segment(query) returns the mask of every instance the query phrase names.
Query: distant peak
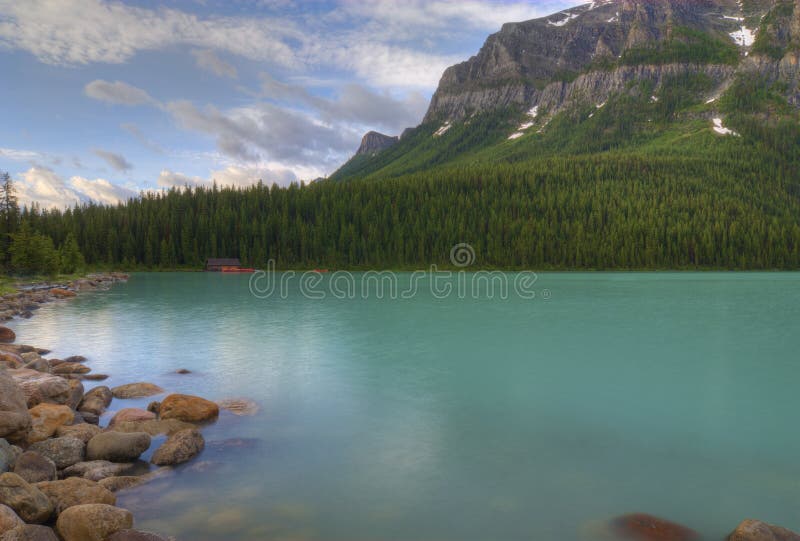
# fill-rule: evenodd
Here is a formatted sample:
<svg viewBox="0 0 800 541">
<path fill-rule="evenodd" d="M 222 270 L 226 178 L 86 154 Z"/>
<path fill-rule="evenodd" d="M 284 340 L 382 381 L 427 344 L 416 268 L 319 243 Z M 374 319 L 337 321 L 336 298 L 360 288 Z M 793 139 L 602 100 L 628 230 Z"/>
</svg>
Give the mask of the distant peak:
<svg viewBox="0 0 800 541">
<path fill-rule="evenodd" d="M 355 155 L 370 155 L 375 154 L 392 146 L 399 141 L 399 137 L 395 136 L 390 136 L 373 131 L 371 131 L 363 136 L 360 146 Z"/>
</svg>

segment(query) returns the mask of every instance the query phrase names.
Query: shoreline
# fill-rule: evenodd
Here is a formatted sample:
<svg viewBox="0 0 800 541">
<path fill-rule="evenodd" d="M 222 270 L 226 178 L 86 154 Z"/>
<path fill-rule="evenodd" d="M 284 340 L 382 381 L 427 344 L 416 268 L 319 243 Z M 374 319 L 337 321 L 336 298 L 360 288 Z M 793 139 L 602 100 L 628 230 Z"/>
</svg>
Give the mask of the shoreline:
<svg viewBox="0 0 800 541">
<path fill-rule="evenodd" d="M 206 447 L 201 428 L 217 421 L 222 408 L 238 415 L 254 415 L 258 408 L 251 400 L 235 399 L 213 402 L 197 396 L 171 393 L 155 384 L 139 381 L 110 388 L 100 384 L 86 391 L 83 384 L 103 381 L 109 375 L 92 373 L 86 357 L 75 355 L 63 359 L 45 358 L 51 351 L 27 344 L 17 344 L 13 329 L 0 325 L 0 541 L 86 541 L 175 541 L 171 537 L 135 530 L 133 513 L 117 506 L 117 492 L 133 488 L 174 473 L 174 467 L 194 461 Z M 81 293 L 109 289 L 115 284 L 129 279 L 125 273 L 93 274 L 70 281 L 42 282 L 0 297 L 0 317 L 5 320 L 32 317 L 42 304 L 74 298 Z M 126 399 L 153 399 L 146 409 L 123 406 Z M 123 402 L 110 418 L 108 412 L 112 402 Z M 140 457 L 152 451 L 152 455 L 147 462 Z M 183 368 L 178 374 L 191 373 Z"/>
</svg>

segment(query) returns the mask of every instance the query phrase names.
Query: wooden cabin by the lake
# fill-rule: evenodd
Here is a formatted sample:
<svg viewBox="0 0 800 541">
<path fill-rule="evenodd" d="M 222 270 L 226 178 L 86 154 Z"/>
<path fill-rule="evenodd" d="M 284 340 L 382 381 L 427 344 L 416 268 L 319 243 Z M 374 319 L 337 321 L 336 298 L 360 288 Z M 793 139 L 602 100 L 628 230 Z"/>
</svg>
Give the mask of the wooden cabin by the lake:
<svg viewBox="0 0 800 541">
<path fill-rule="evenodd" d="M 236 258 L 209 258 L 206 262 L 206 269 L 204 270 L 214 272 L 233 271 L 242 269 L 240 259 Z"/>
</svg>

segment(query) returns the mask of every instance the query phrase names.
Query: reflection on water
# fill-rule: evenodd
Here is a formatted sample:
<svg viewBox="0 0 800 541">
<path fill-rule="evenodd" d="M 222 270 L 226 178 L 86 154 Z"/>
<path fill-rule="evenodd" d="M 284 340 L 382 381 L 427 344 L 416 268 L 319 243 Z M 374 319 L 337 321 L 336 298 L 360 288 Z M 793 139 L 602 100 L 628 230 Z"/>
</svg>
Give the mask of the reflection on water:
<svg viewBox="0 0 800 541">
<path fill-rule="evenodd" d="M 205 429 L 208 449 L 194 462 L 137 489 L 120 494 L 120 504 L 134 510 L 138 526 L 190 540 L 383 540 L 588 539 L 605 518 L 631 512 L 648 512 L 686 524 L 712 538 L 721 538 L 743 518 L 754 517 L 800 530 L 800 432 L 796 428 L 799 333 L 800 274 L 545 274 L 537 282 L 553 293 L 549 300 L 436 299 L 422 290 L 414 299 L 307 299 L 297 293 L 263 301 L 249 295 L 246 275 L 135 274 L 127 285 L 42 308 L 32 320 L 13 322 L 20 341 L 54 349 L 54 356 L 86 354 L 95 373 L 110 373 L 109 385 L 151 380 L 169 390 L 212 398 L 250 397 L 262 406 L 257 417 L 238 417 L 224 412 L 217 424 Z M 135 401 L 115 401 L 114 408 L 147 404 Z M 189 375 L 173 374 L 179 367 L 193 370 Z"/>
</svg>

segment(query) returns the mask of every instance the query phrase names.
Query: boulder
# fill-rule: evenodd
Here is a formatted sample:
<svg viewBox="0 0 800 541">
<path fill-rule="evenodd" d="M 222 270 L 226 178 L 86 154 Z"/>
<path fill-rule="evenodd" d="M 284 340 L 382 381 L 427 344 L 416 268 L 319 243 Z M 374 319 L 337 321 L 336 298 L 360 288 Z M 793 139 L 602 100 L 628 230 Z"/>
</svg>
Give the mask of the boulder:
<svg viewBox="0 0 800 541">
<path fill-rule="evenodd" d="M 174 419 L 169 419 L 165 420 L 126 421 L 117 422 L 114 427 L 114 431 L 121 432 L 144 432 L 153 436 L 161 434 L 165 434 L 169 435 L 181 430 L 189 428 L 195 428 L 195 425 Z"/>
<path fill-rule="evenodd" d="M 65 404 L 73 410 L 77 410 L 78 405 L 80 404 L 83 398 L 84 394 L 84 387 L 80 380 L 75 379 L 67 380 L 70 388 L 69 398 Z"/>
<path fill-rule="evenodd" d="M 120 530 L 107 538 L 107 541 L 166 541 L 168 539 L 153 533 L 136 530 Z"/>
<path fill-rule="evenodd" d="M 38 397 L 38 402 L 32 404 L 28 407 L 34 407 L 36 403 L 43 402 L 58 404 L 65 404 L 69 401 L 72 390 L 68 381 L 61 377 L 29 369 L 23 368 L 24 369 L 13 370 L 9 372 L 25 395 L 27 401 L 31 402 L 33 396 Z"/>
<path fill-rule="evenodd" d="M 102 381 L 108 379 L 109 376 L 105 374 L 86 374 L 84 375 L 80 375 L 81 379 L 88 381 Z"/>
<path fill-rule="evenodd" d="M 52 502 L 39 490 L 14 473 L 5 473 L 0 476 L 0 503 L 9 507 L 24 521 L 28 523 L 43 523 L 51 517 L 53 510 Z"/>
<path fill-rule="evenodd" d="M 12 343 L 16 340 L 16 336 L 13 330 L 5 326 L 0 326 L 0 343 Z"/>
<path fill-rule="evenodd" d="M 219 407 L 214 402 L 195 396 L 179 394 L 173 394 L 166 397 L 161 403 L 159 415 L 161 419 L 177 419 L 185 422 L 194 423 L 210 422 L 217 419 L 219 412 Z"/>
<path fill-rule="evenodd" d="M 23 361 L 21 357 L 15 353 L 0 351 L 0 366 L 4 366 L 10 369 L 15 369 L 19 368 L 23 365 Z"/>
<path fill-rule="evenodd" d="M 56 434 L 59 438 L 64 437 L 69 437 L 78 439 L 86 443 L 93 437 L 101 432 L 103 430 L 96 425 L 85 423 L 78 423 L 80 424 L 62 426 L 57 429 Z"/>
<path fill-rule="evenodd" d="M 74 506 L 67 509 L 59 515 L 56 525 L 56 529 L 64 541 L 103 541 L 118 531 L 133 528 L 133 516 L 129 511 L 105 504 L 87 504 Z"/>
<path fill-rule="evenodd" d="M 93 437 L 87 444 L 87 459 L 91 461 L 96 460 L 107 460 L 113 462 L 129 462 L 135 460 L 150 447 L 151 442 L 151 438 L 149 434 L 142 432 L 132 432 L 130 433 L 111 431 L 109 432 L 103 432 Z"/>
<path fill-rule="evenodd" d="M 113 397 L 111 390 L 105 386 L 98 386 L 85 393 L 84 397 L 78 408 L 79 411 L 92 413 L 97 416 L 101 415 L 110 404 Z"/>
<path fill-rule="evenodd" d="M 122 399 L 143 398 L 163 393 L 165 391 L 160 387 L 151 383 L 139 382 L 118 386 L 113 388 L 112 391 L 114 398 Z"/>
<path fill-rule="evenodd" d="M 87 358 L 81 355 L 76 355 L 74 356 L 70 356 L 65 359 L 64 358 L 65 362 L 69 362 L 82 363 L 87 361 Z"/>
<path fill-rule="evenodd" d="M 155 413 L 137 408 L 124 408 L 116 413 L 109 423 L 109 427 L 113 427 L 116 423 L 156 420 L 157 417 Z"/>
<path fill-rule="evenodd" d="M 635 513 L 615 518 L 611 523 L 612 528 L 621 538 L 637 541 L 693 541 L 701 538 L 698 533 L 686 527 L 657 517 L 642 513 Z"/>
<path fill-rule="evenodd" d="M 54 435 L 60 426 L 72 424 L 74 420 L 74 413 L 68 406 L 51 404 L 39 404 L 29 410 L 32 420 L 32 427 L 27 440 L 32 443 L 44 440 Z"/>
<path fill-rule="evenodd" d="M 90 372 L 91 368 L 80 363 L 65 361 L 53 367 L 51 365 L 51 372 L 54 374 L 85 374 Z"/>
<path fill-rule="evenodd" d="M 53 461 L 57 469 L 63 469 L 79 462 L 84 461 L 85 455 L 86 443 L 80 439 L 72 437 L 60 437 L 58 438 L 50 439 L 35 443 L 29 447 L 29 451 L 34 451 Z"/>
<path fill-rule="evenodd" d="M 111 492 L 116 492 L 123 490 L 142 484 L 144 480 L 139 476 L 116 476 L 103 479 L 98 482 L 98 483 Z"/>
<path fill-rule="evenodd" d="M 106 478 L 124 475 L 136 467 L 131 463 L 115 463 L 108 461 L 101 460 L 97 461 L 81 462 L 67 468 L 63 471 L 64 478 L 75 477 L 79 477 L 95 481 L 99 481 Z"/>
<path fill-rule="evenodd" d="M 55 463 L 50 459 L 34 451 L 26 451 L 20 455 L 15 464 L 13 472 L 29 483 L 35 483 L 43 481 L 55 480 L 57 477 L 57 469 Z"/>
<path fill-rule="evenodd" d="M 0 504 L 0 537 L 6 532 L 20 526 L 24 525 L 24 521 L 9 507 L 3 504 Z"/>
<path fill-rule="evenodd" d="M 205 446 L 205 442 L 203 437 L 199 430 L 195 429 L 186 429 L 177 432 L 170 436 L 155 452 L 151 460 L 153 464 L 161 466 L 176 465 L 187 462 L 201 453 Z"/>
<path fill-rule="evenodd" d="M 733 532 L 727 537 L 728 541 L 800 541 L 800 535 L 787 529 L 760 521 L 751 519 L 748 519 L 741 522 Z"/>
<path fill-rule="evenodd" d="M 93 413 L 86 411 L 77 412 L 81 415 L 84 422 L 88 424 L 99 425 L 99 416 Z"/>
<path fill-rule="evenodd" d="M 50 373 L 51 369 L 49 361 L 45 359 L 35 352 L 31 352 L 27 353 L 24 353 L 20 356 L 23 358 L 24 364 L 23 368 L 44 373 Z"/>
<path fill-rule="evenodd" d="M 231 399 L 225 399 L 217 402 L 218 406 L 222 409 L 229 411 L 238 416 L 252 416 L 259 412 L 259 405 L 253 400 L 241 398 L 233 398 Z"/>
<path fill-rule="evenodd" d="M 0 474 L 10 471 L 14 466 L 18 457 L 22 454 L 22 450 L 18 447 L 10 444 L 4 439 L 0 438 Z"/>
<path fill-rule="evenodd" d="M 76 292 L 60 288 L 54 288 L 49 290 L 50 294 L 57 298 L 65 298 L 76 297 Z"/>
<path fill-rule="evenodd" d="M 4 438 L 12 442 L 16 442 L 25 440 L 31 427 L 32 420 L 27 408 L 26 399 L 22 391 L 12 378 L 2 369 L 0 373 L 0 438 Z"/>
<path fill-rule="evenodd" d="M 147 407 L 147 411 L 151 412 L 157 415 L 160 411 L 160 402 L 158 401 L 153 401 L 149 403 Z"/>
<path fill-rule="evenodd" d="M 113 493 L 96 482 L 87 479 L 73 477 L 62 480 L 38 483 L 35 486 L 50 499 L 54 506 L 55 515 L 59 515 L 67 508 L 78 505 L 91 504 L 99 504 L 116 505 L 116 497 Z"/>
<path fill-rule="evenodd" d="M 0 538 L 0 541 L 59 541 L 53 529 L 45 526 L 31 524 L 27 524 L 18 527 L 8 532 Z"/>
</svg>

